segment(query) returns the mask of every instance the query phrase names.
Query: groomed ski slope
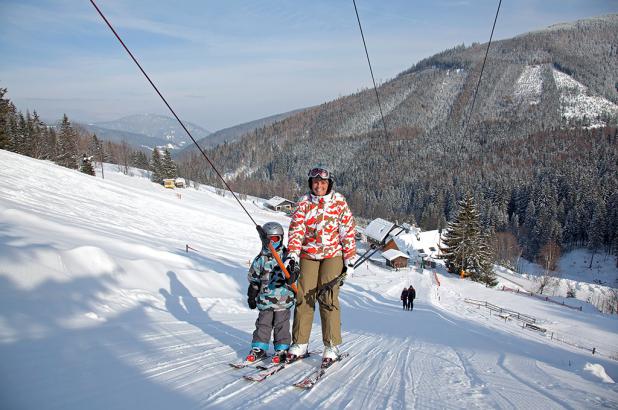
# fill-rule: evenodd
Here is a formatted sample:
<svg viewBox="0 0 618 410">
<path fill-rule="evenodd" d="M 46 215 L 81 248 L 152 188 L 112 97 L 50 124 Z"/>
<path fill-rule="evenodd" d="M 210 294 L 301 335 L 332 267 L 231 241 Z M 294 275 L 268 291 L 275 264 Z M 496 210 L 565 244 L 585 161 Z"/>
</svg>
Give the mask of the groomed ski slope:
<svg viewBox="0 0 618 410">
<path fill-rule="evenodd" d="M 226 364 L 247 354 L 256 313 L 245 306 L 246 274 L 249 260 L 260 250 L 254 227 L 231 198 L 217 195 L 208 188 L 169 191 L 139 176 L 127 177 L 107 167 L 104 180 L 0 150 L 0 402 L 5 409 L 63 409 L 326 408 L 371 409 L 552 408 L 618 408 L 618 362 L 548 340 L 513 323 L 506 323 L 462 302 L 464 297 L 487 300 L 530 314 L 603 342 L 608 346 L 618 346 L 617 320 L 591 311 L 576 312 L 439 274 L 443 286 L 436 287 L 429 272 L 391 272 L 375 264 L 364 264 L 342 288 L 343 348 L 352 356 L 339 364 L 311 391 L 302 391 L 290 386 L 320 361 L 312 357 L 262 382 L 251 384 L 240 377 L 250 370 L 235 370 Z M 274 219 L 287 226 L 286 217 L 264 210 L 251 200 L 243 203 L 260 224 Z M 398 299 L 402 288 L 411 282 L 418 289 L 414 312 L 403 312 Z M 310 349 L 321 350 L 320 322 L 316 313 Z M 198 250 L 185 253 L 186 243 Z"/>
</svg>

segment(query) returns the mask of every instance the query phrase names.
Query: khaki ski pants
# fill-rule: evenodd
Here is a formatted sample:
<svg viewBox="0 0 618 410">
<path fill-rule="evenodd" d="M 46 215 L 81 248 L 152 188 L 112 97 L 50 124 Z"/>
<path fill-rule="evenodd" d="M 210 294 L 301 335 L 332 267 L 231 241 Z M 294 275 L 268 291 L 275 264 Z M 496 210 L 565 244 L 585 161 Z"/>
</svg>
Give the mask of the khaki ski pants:
<svg viewBox="0 0 618 410">
<path fill-rule="evenodd" d="M 334 258 L 319 260 L 313 260 L 301 259 L 300 264 L 301 271 L 298 282 L 297 302 L 295 307 L 292 338 L 294 343 L 305 344 L 309 341 L 314 315 L 318 289 L 341 274 L 343 266 L 343 260 L 342 255 Z M 325 346 L 335 346 L 342 343 L 341 332 L 341 320 L 339 298 L 339 286 L 335 285 L 331 291 L 326 291 L 319 302 L 323 342 Z"/>
</svg>

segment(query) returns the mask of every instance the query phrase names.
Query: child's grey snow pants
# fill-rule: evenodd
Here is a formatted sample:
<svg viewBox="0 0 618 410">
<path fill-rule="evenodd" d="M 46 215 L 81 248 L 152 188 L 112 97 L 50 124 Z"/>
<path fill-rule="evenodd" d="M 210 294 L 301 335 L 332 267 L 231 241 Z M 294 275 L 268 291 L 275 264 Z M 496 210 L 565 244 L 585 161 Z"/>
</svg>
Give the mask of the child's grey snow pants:
<svg viewBox="0 0 618 410">
<path fill-rule="evenodd" d="M 270 310 L 259 311 L 258 317 L 255 324 L 256 330 L 253 332 L 252 347 L 257 347 L 267 351 L 270 343 L 271 335 L 274 332 L 273 338 L 275 350 L 287 350 L 291 342 L 290 329 L 290 309 L 274 311 Z"/>
<path fill-rule="evenodd" d="M 293 342 L 301 344 L 309 343 L 317 296 L 317 290 L 341 274 L 343 266 L 343 258 L 339 256 L 330 259 L 318 260 L 301 259 L 300 263 L 301 271 L 298 281 L 297 303 L 295 309 L 293 327 Z M 339 286 L 337 285 L 322 295 L 319 308 L 321 320 L 323 342 L 325 346 L 336 346 L 342 343 L 341 332 L 341 320 L 339 298 Z"/>
</svg>

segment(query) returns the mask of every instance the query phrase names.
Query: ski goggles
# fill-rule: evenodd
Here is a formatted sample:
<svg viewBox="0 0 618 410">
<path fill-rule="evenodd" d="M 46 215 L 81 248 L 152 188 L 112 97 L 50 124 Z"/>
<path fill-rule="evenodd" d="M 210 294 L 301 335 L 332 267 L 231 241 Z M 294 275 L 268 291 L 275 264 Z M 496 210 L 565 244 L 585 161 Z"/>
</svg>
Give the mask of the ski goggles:
<svg viewBox="0 0 618 410">
<path fill-rule="evenodd" d="M 318 177 L 322 179 L 330 179 L 330 172 L 327 170 L 320 168 L 314 168 L 309 171 L 308 176 L 311 178 L 316 178 Z"/>
<path fill-rule="evenodd" d="M 277 235 L 273 235 L 268 237 L 271 242 L 275 244 L 280 242 L 282 238 L 281 236 Z"/>
</svg>

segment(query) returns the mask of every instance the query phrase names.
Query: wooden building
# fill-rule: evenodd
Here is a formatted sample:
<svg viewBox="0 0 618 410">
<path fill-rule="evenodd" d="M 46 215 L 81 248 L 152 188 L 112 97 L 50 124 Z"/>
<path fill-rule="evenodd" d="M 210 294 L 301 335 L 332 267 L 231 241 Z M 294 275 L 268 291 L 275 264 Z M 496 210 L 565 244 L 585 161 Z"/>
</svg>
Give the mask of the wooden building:
<svg viewBox="0 0 618 410">
<path fill-rule="evenodd" d="M 382 255 L 386 260 L 386 265 L 397 269 L 401 268 L 405 268 L 408 266 L 409 256 L 398 250 L 390 249 L 382 253 Z"/>
<path fill-rule="evenodd" d="M 296 205 L 294 202 L 281 197 L 275 196 L 266 202 L 266 206 L 271 209 L 278 211 L 291 212 Z"/>
<path fill-rule="evenodd" d="M 163 182 L 163 184 L 165 188 L 174 189 L 175 187 L 175 179 L 164 179 Z"/>
<path fill-rule="evenodd" d="M 391 234 L 394 235 L 400 231 L 397 226 L 393 223 L 386 220 L 379 218 L 377 218 L 372 221 L 369 224 L 365 229 L 364 232 L 367 238 L 368 242 L 373 243 L 379 245 L 384 245 Z"/>
</svg>

